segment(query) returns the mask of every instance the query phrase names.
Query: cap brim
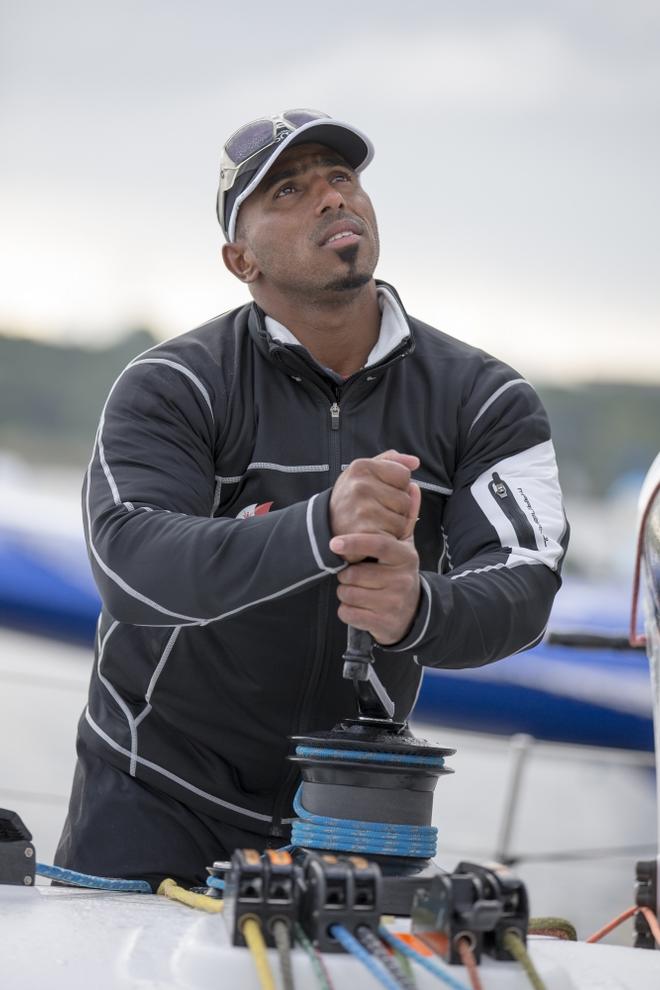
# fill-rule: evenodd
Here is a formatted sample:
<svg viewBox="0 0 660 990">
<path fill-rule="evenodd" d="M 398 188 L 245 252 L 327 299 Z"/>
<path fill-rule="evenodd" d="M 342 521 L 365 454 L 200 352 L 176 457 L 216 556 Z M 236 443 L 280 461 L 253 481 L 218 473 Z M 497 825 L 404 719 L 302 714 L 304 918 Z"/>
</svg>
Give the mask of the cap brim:
<svg viewBox="0 0 660 990">
<path fill-rule="evenodd" d="M 257 156 L 251 163 L 251 168 L 238 176 L 231 191 L 233 200 L 225 234 L 229 242 L 234 241 L 237 215 L 240 206 L 257 187 L 279 157 L 289 147 L 305 143 L 320 143 L 338 152 L 350 167 L 357 172 L 362 171 L 371 161 L 374 155 L 374 149 L 370 140 L 361 132 L 348 124 L 327 118 L 308 122 L 290 133 L 286 138 L 276 145 L 264 150 L 263 156 Z"/>
</svg>

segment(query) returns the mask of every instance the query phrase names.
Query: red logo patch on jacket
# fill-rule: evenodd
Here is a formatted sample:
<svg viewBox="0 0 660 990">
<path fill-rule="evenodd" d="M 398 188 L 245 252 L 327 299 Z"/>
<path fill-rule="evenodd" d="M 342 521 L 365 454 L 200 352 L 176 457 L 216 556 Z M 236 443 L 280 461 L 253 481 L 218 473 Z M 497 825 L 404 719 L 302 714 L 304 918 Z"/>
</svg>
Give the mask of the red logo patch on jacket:
<svg viewBox="0 0 660 990">
<path fill-rule="evenodd" d="M 236 518 L 239 519 L 244 519 L 265 514 L 269 511 L 273 504 L 273 501 L 259 504 L 255 503 L 245 507 L 237 513 Z"/>
</svg>

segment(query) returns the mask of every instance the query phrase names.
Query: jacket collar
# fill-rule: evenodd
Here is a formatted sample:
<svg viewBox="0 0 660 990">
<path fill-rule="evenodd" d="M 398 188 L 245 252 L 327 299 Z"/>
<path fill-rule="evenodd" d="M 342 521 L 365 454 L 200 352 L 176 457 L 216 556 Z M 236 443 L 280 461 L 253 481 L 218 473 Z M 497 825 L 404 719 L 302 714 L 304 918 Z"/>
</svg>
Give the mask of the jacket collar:
<svg viewBox="0 0 660 990">
<path fill-rule="evenodd" d="M 337 379 L 319 364 L 304 346 L 297 342 L 291 333 L 282 327 L 285 332 L 273 337 L 266 326 L 266 314 L 256 303 L 252 303 L 248 319 L 250 334 L 260 352 L 295 377 L 302 377 L 336 387 Z M 352 381 L 369 373 L 370 378 L 399 359 L 413 352 L 415 344 L 413 328 L 395 288 L 382 280 L 375 280 L 383 307 L 389 308 L 387 335 L 382 334 L 369 356 L 367 365 L 346 381 Z M 283 339 L 288 335 L 292 342 Z"/>
</svg>

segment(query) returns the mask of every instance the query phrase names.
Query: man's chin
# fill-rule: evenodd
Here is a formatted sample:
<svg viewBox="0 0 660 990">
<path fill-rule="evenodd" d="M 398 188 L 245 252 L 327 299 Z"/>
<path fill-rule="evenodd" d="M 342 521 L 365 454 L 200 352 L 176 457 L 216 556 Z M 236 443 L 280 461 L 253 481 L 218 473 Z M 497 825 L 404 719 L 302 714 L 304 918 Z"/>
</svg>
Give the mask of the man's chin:
<svg viewBox="0 0 660 990">
<path fill-rule="evenodd" d="M 356 272 L 350 272 L 330 281 L 325 287 L 326 291 L 337 292 L 343 292 L 352 291 L 360 288 L 369 283 L 372 278 L 372 274 L 365 272 L 360 273 Z"/>
</svg>

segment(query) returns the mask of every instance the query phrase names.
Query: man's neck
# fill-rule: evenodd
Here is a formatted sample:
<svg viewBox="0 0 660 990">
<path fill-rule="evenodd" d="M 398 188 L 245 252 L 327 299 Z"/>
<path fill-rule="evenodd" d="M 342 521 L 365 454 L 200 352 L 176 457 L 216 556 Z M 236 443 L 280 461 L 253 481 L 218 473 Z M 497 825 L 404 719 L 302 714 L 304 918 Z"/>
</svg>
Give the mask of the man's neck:
<svg viewBox="0 0 660 990">
<path fill-rule="evenodd" d="M 268 299 L 254 297 L 256 301 L 268 316 L 285 326 L 312 355 L 317 362 L 344 377 L 348 377 L 363 367 L 379 336 L 381 315 L 377 297 L 376 284 L 372 281 L 354 293 L 346 292 L 346 298 L 325 304 L 315 301 L 286 298 L 277 293 L 269 293 Z"/>
</svg>

